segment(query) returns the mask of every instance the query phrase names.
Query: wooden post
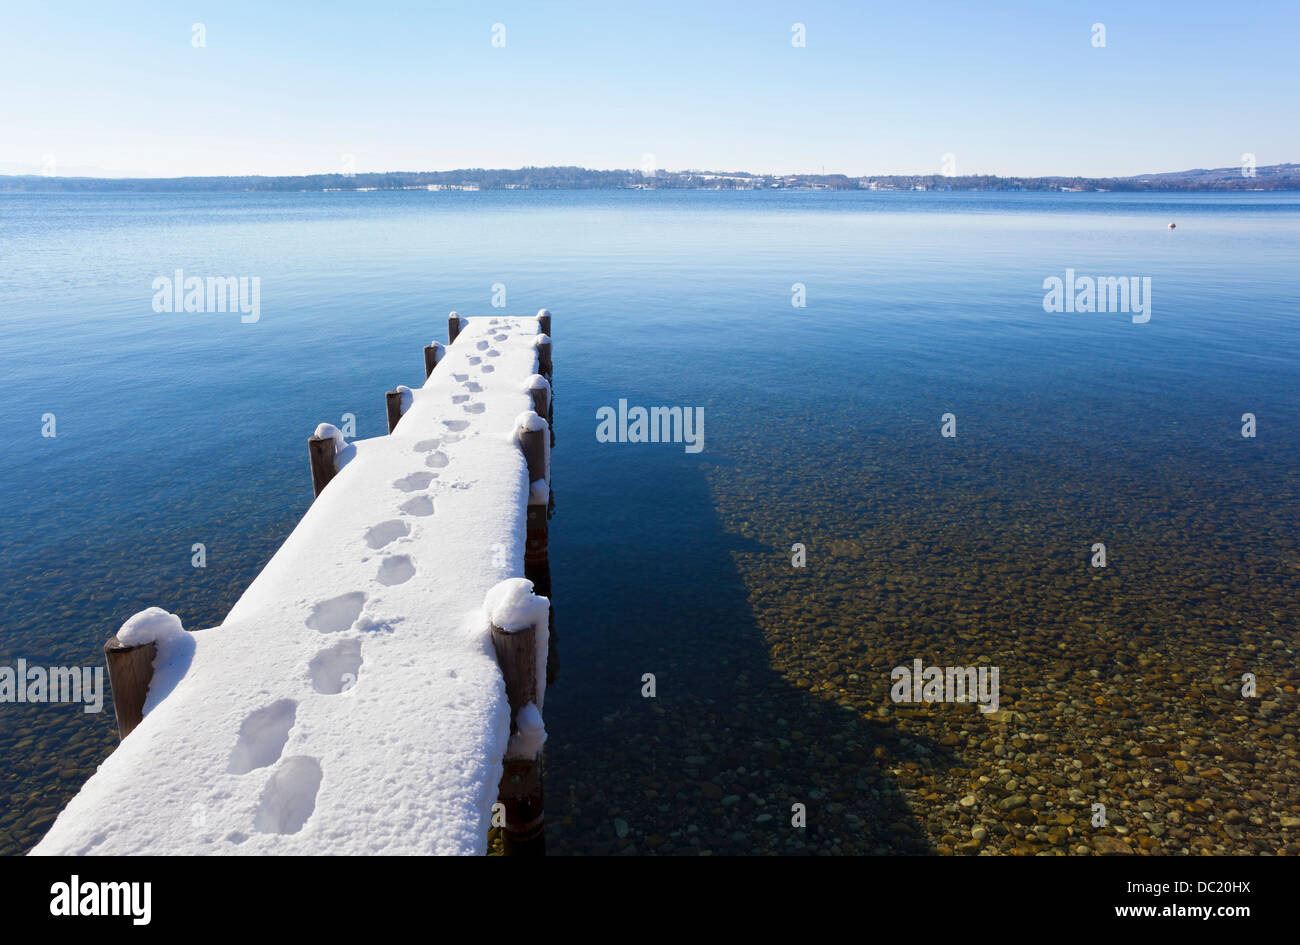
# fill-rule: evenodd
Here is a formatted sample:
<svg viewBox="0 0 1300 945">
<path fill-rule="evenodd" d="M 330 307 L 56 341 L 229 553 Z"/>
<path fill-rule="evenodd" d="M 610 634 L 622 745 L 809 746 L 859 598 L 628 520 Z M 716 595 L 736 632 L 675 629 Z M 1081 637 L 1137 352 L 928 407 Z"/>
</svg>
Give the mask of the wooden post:
<svg viewBox="0 0 1300 945">
<path fill-rule="evenodd" d="M 533 503 L 530 489 L 530 502 L 526 511 L 525 577 L 533 582 L 535 593 L 550 599 L 552 595 L 551 573 L 549 565 L 549 520 L 553 515 L 554 493 L 548 480 L 546 505 Z M 557 641 L 555 633 L 554 605 L 549 610 L 549 631 L 546 678 L 548 685 L 558 677 L 559 663 Z M 538 374 L 529 391 L 534 401 L 534 413 L 544 417 L 550 412 L 552 399 L 548 383 Z M 520 430 L 520 442 L 529 466 L 530 482 L 534 477 L 535 466 L 544 470 L 545 452 L 524 436 L 530 431 Z M 551 427 L 550 440 L 554 446 L 554 433 Z"/>
<path fill-rule="evenodd" d="M 538 373 L 546 377 L 549 383 L 552 379 L 552 357 L 551 340 L 548 334 L 540 334 L 534 342 L 538 355 Z"/>
<path fill-rule="evenodd" d="M 334 439 L 312 436 L 309 440 L 309 456 L 314 492 L 314 496 L 319 496 L 321 492 L 337 473 L 336 455 L 337 447 Z"/>
<path fill-rule="evenodd" d="M 448 321 L 448 330 L 449 344 L 454 343 L 457 337 L 464 326 L 466 320 L 461 317 L 458 313 L 453 311 L 449 314 Z"/>
<path fill-rule="evenodd" d="M 549 405 L 550 395 L 549 384 L 536 374 L 529 391 L 533 401 L 533 411 L 543 417 L 549 416 Z"/>
<path fill-rule="evenodd" d="M 539 324 L 539 329 L 542 334 L 551 335 L 551 314 L 548 309 L 543 308 L 538 312 L 537 317 Z"/>
<path fill-rule="evenodd" d="M 143 719 L 143 710 L 153 673 L 153 664 L 157 654 L 157 643 L 151 643 L 132 647 L 121 644 L 115 635 L 108 640 L 103 648 L 120 739 L 125 739 Z"/>
<path fill-rule="evenodd" d="M 517 431 L 517 438 L 527 465 L 530 484 L 540 479 L 547 480 L 546 457 L 545 428 L 530 429 L 521 423 Z M 541 417 L 531 411 L 523 415 L 520 419 Z"/>
<path fill-rule="evenodd" d="M 394 389 L 386 392 L 386 404 L 388 427 L 388 431 L 391 435 L 402 416 L 402 410 L 401 406 L 402 394 L 401 390 Z"/>
<path fill-rule="evenodd" d="M 544 808 L 542 785 L 541 759 L 540 754 L 535 758 L 505 758 L 498 794 L 499 801 L 505 806 L 505 826 L 502 831 L 505 855 L 545 855 Z M 537 633 L 535 626 L 511 632 L 492 625 L 491 634 L 494 648 L 503 676 L 511 712 L 511 732 L 517 731 L 517 715 L 524 706 L 538 702 L 536 657 Z"/>
<path fill-rule="evenodd" d="M 545 429 L 529 429 L 521 424 L 517 435 L 528 469 L 528 477 L 530 484 L 530 496 L 526 514 L 526 539 L 524 559 L 524 569 L 526 578 L 549 589 L 549 550 L 548 527 L 549 481 L 546 499 L 533 495 L 530 483 L 547 479 Z"/>
<path fill-rule="evenodd" d="M 426 380 L 430 376 L 445 353 L 444 347 L 435 341 L 424 348 L 424 362 L 426 374 Z"/>
<path fill-rule="evenodd" d="M 493 625 L 491 629 L 494 649 L 501 669 L 511 710 L 511 727 L 515 729 L 519 710 L 531 703 L 535 705 L 538 700 L 536 658 L 536 627 L 530 627 L 517 631 L 508 631 Z"/>
<path fill-rule="evenodd" d="M 551 338 L 547 332 L 538 335 L 534 342 L 538 355 L 538 373 L 545 377 L 550 385 L 551 389 L 546 412 L 537 411 L 546 418 L 550 429 L 549 435 L 552 447 L 555 443 L 555 438 L 553 416 L 554 392 Z M 549 311 L 546 321 L 549 326 Z M 539 313 L 539 323 L 541 318 Z"/>
</svg>

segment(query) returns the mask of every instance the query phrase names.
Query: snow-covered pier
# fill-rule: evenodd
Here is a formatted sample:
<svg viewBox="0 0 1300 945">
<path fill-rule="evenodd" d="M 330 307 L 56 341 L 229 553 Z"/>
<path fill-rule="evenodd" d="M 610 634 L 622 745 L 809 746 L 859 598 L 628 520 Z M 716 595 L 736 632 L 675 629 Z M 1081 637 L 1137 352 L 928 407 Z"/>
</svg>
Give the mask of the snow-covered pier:
<svg viewBox="0 0 1300 945">
<path fill-rule="evenodd" d="M 425 348 L 426 383 L 388 392 L 390 435 L 349 443 L 329 424 L 319 426 L 309 448 L 316 498 L 311 508 L 219 626 L 189 633 L 172 614 L 154 607 L 128 620 L 106 647 L 122 742 L 65 808 L 33 853 L 42 854 L 483 854 L 490 826 L 503 826 L 507 851 L 538 852 L 542 836 L 540 766 L 549 633 L 546 531 L 549 501 L 550 313 L 532 318 L 490 317 L 450 319 L 449 344 Z"/>
</svg>

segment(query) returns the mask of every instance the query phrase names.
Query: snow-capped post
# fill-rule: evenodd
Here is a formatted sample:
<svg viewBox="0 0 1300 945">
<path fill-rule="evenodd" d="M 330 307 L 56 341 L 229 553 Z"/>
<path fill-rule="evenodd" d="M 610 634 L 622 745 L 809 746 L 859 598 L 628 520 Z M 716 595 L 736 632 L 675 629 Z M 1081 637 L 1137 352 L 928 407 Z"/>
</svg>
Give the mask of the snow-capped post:
<svg viewBox="0 0 1300 945">
<path fill-rule="evenodd" d="M 448 317 L 448 344 L 454 343 L 461 330 L 467 325 L 467 320 L 453 310 Z"/>
<path fill-rule="evenodd" d="M 552 381 L 552 356 L 551 339 L 549 335 L 544 333 L 538 335 L 534 342 L 538 357 L 538 373 L 546 377 L 548 381 Z"/>
<path fill-rule="evenodd" d="M 551 313 L 546 309 L 541 309 L 537 315 L 540 333 L 534 342 L 538 353 L 538 372 L 545 377 L 547 381 L 552 387 L 546 411 L 538 411 L 540 415 L 545 416 L 550 427 L 550 439 L 552 447 L 555 442 L 553 407 L 554 396 L 553 387 L 553 376 L 552 353 L 550 333 L 551 323 Z"/>
<path fill-rule="evenodd" d="M 526 411 L 516 419 L 516 437 L 525 458 L 530 487 L 526 516 L 526 539 L 524 559 L 526 577 L 549 584 L 548 518 L 547 513 L 550 499 L 547 438 L 548 424 L 536 411 Z"/>
<path fill-rule="evenodd" d="M 174 638 L 185 634 L 180 618 L 157 607 L 151 607 L 130 617 L 105 644 L 104 653 L 120 739 L 125 739 L 143 719 L 143 713 L 160 645 L 175 647 Z"/>
<path fill-rule="evenodd" d="M 524 385 L 533 399 L 534 410 L 521 416 L 518 425 L 520 429 L 519 441 L 529 467 L 530 492 L 526 515 L 525 577 L 533 582 L 537 593 L 549 598 L 551 594 L 551 574 L 549 566 L 549 520 L 553 514 L 554 494 L 550 487 L 549 454 L 545 447 L 545 432 L 538 434 L 526 429 L 529 424 L 537 426 L 537 421 L 546 416 L 551 408 L 551 392 L 549 382 L 539 374 L 533 374 Z M 550 623 L 550 645 L 548 651 L 547 680 L 552 682 L 558 674 L 559 664 L 552 611 Z M 536 444 L 535 436 L 543 438 L 540 450 Z M 536 474 L 539 469 L 544 479 L 539 484 Z M 554 434 L 551 426 L 550 443 L 554 446 Z"/>
<path fill-rule="evenodd" d="M 443 345 L 433 340 L 430 345 L 424 347 L 424 362 L 426 374 L 426 380 L 430 377 L 439 362 L 445 354 L 445 349 Z"/>
<path fill-rule="evenodd" d="M 540 374 L 532 374 L 526 382 L 527 389 L 533 401 L 533 409 L 536 414 L 543 417 L 547 416 L 549 412 L 550 390 L 549 382 Z"/>
<path fill-rule="evenodd" d="M 143 719 L 143 709 L 153 672 L 153 666 L 157 653 L 157 643 L 129 646 L 121 643 L 115 634 L 104 644 L 104 655 L 120 740 L 125 739 Z"/>
<path fill-rule="evenodd" d="M 388 427 L 388 432 L 391 434 L 404 413 L 409 409 L 413 401 L 413 393 L 411 389 L 401 384 L 395 389 L 386 392 L 386 404 Z"/>
<path fill-rule="evenodd" d="M 319 496 L 321 492 L 337 473 L 337 453 L 346 444 L 341 431 L 331 424 L 323 423 L 316 428 L 315 434 L 309 439 L 309 456 L 314 496 Z"/>
<path fill-rule="evenodd" d="M 502 835 L 505 855 L 545 855 L 545 841 L 541 757 L 546 735 L 541 712 L 545 693 L 545 667 L 549 600 L 535 594 L 531 581 L 514 577 L 498 583 L 486 594 L 484 608 L 489 622 L 494 650 L 503 676 L 511 716 L 510 733 L 497 797 L 505 809 L 505 824 Z"/>
</svg>

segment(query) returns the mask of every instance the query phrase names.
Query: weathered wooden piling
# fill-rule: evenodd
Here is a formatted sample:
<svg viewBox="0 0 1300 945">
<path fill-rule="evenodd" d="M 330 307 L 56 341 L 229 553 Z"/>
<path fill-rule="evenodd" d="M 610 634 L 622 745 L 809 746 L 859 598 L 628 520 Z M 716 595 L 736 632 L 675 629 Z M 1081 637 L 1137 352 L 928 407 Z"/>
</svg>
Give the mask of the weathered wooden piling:
<svg viewBox="0 0 1300 945">
<path fill-rule="evenodd" d="M 553 502 L 546 446 L 547 426 L 539 409 L 522 415 L 516 435 L 527 464 L 530 490 L 526 516 L 524 576 L 533 583 L 537 595 L 550 598 L 552 585 L 549 561 L 549 523 Z M 550 643 L 547 654 L 547 680 L 552 682 L 558 673 L 557 639 L 554 634 L 554 606 L 550 610 Z M 539 375 L 529 386 L 535 408 L 541 405 L 549 386 Z"/>
<path fill-rule="evenodd" d="M 529 411 L 518 417 L 517 432 L 517 439 L 526 462 L 530 484 L 540 481 L 547 482 L 548 478 L 545 435 L 547 423 L 536 411 Z M 530 505 L 537 501 L 545 505 L 545 498 L 530 497 Z"/>
<path fill-rule="evenodd" d="M 539 373 L 531 377 L 529 381 L 529 393 L 533 401 L 533 411 L 542 417 L 549 417 L 550 389 L 549 383 Z"/>
<path fill-rule="evenodd" d="M 454 311 L 448 315 L 448 332 L 449 344 L 454 343 L 460 332 L 467 324 L 467 320 Z"/>
<path fill-rule="evenodd" d="M 544 579 L 541 572 L 549 565 L 548 530 L 549 485 L 546 464 L 546 451 L 547 423 L 537 412 L 530 411 L 523 416 L 517 432 L 517 437 L 527 463 L 530 491 L 526 521 L 526 539 L 524 559 L 525 576 L 536 583 L 541 580 L 549 584 L 549 573 Z"/>
<path fill-rule="evenodd" d="M 542 755 L 539 747 L 534 755 L 523 757 L 510 755 L 509 750 L 503 764 L 503 773 L 498 790 L 498 799 L 505 809 L 505 824 L 502 831 L 504 855 L 545 855 L 544 797 L 542 783 Z M 504 682 L 511 713 L 511 736 L 519 735 L 519 713 L 531 704 L 534 712 L 539 701 L 537 669 L 537 626 L 530 626 L 516 630 L 507 630 L 492 624 L 491 631 L 493 645 Z"/>
<path fill-rule="evenodd" d="M 548 381 L 552 381 L 553 376 L 551 338 L 548 334 L 543 333 L 538 335 L 534 343 L 538 353 L 538 373 L 546 377 Z"/>
<path fill-rule="evenodd" d="M 434 340 L 432 343 L 424 348 L 424 360 L 426 381 L 431 376 L 438 363 L 446 352 L 444 346 Z"/>
<path fill-rule="evenodd" d="M 105 643 L 104 654 L 120 739 L 125 739 L 143 719 L 143 710 L 153 673 L 153 666 L 157 653 L 157 643 L 129 646 L 121 644 L 115 634 Z"/>
<path fill-rule="evenodd" d="M 388 431 L 391 435 L 402 416 L 402 403 L 403 391 L 399 389 L 386 391 L 386 404 Z"/>
<path fill-rule="evenodd" d="M 553 370 L 551 352 L 551 313 L 546 309 L 541 309 L 537 316 L 540 334 L 535 341 L 538 352 L 538 370 L 552 386 L 547 410 L 537 412 L 546 418 L 550 427 L 550 434 L 551 446 L 555 444 L 554 420 L 553 411 L 554 394 L 553 387 Z"/>
<path fill-rule="evenodd" d="M 337 473 L 337 443 L 332 437 L 322 437 L 313 435 L 309 440 L 309 456 L 314 496 L 319 496 L 321 492 Z"/>
</svg>

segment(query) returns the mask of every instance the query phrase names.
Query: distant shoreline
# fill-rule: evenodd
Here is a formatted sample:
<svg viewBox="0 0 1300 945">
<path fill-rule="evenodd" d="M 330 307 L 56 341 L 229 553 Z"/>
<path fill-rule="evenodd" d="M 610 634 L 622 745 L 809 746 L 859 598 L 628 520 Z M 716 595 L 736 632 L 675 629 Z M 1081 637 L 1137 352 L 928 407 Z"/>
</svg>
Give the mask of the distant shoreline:
<svg viewBox="0 0 1300 945">
<path fill-rule="evenodd" d="M 1300 164 L 1280 164 L 1268 166 L 1202 169 L 1119 178 L 1049 177 L 1004 177 L 989 175 L 884 175 L 855 177 L 839 174 L 770 175 L 692 171 L 602 171 L 571 167 L 526 168 L 510 170 L 465 169 L 452 171 L 327 174 L 281 177 L 246 176 L 155 178 L 62 177 L 34 175 L 0 176 L 0 193 L 108 193 L 297 192 L 555 190 L 717 190 L 918 192 L 941 191 L 992 192 L 1247 192 L 1300 191 Z"/>
</svg>

